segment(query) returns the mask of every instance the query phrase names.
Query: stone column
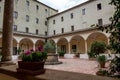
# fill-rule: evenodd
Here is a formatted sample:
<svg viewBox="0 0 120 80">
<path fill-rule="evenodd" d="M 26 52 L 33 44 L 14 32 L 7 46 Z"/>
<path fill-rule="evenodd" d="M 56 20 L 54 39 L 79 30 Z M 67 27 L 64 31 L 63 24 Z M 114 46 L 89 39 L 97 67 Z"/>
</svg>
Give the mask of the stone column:
<svg viewBox="0 0 120 80">
<path fill-rule="evenodd" d="M 33 44 L 33 50 L 37 49 L 35 48 L 35 44 Z"/>
<path fill-rule="evenodd" d="M 56 48 L 56 54 L 58 54 L 57 47 L 57 43 L 55 44 Z"/>
<path fill-rule="evenodd" d="M 68 42 L 68 52 L 70 55 L 71 51 L 70 46 L 70 42 Z"/>
<path fill-rule="evenodd" d="M 17 43 L 17 56 L 19 53 L 18 51 L 19 47 L 19 43 Z"/>
<path fill-rule="evenodd" d="M 2 37 L 3 35 L 2 42 L 2 55 L 1 62 L 10 61 L 12 60 L 13 48 L 13 12 L 14 4 L 14 0 L 5 0 L 4 10 L 3 25 L 3 30 Z"/>
<path fill-rule="evenodd" d="M 85 39 L 85 53 L 86 55 L 88 50 L 87 47 L 87 41 Z"/>
</svg>

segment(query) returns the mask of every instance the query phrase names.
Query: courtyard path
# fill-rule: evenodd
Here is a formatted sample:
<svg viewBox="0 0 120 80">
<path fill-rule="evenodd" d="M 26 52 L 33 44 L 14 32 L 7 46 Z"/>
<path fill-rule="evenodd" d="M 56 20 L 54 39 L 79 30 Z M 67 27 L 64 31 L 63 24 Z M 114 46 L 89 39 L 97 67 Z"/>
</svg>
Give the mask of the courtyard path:
<svg viewBox="0 0 120 80">
<path fill-rule="evenodd" d="M 63 64 L 53 65 L 45 65 L 45 68 L 50 69 L 60 70 L 65 71 L 73 72 L 82 73 L 95 75 L 95 74 L 98 69 L 98 63 L 96 61 L 92 61 L 83 59 L 78 59 L 80 58 L 76 59 L 60 59 L 58 60 L 63 62 Z"/>
</svg>

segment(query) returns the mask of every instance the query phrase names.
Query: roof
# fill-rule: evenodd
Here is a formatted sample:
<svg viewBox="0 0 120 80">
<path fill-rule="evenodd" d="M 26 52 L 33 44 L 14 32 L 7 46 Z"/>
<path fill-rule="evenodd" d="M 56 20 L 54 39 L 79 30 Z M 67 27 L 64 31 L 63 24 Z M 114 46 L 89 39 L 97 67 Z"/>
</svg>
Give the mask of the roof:
<svg viewBox="0 0 120 80">
<path fill-rule="evenodd" d="M 33 1 L 37 1 L 36 2 L 41 4 L 47 7 L 52 9 L 53 10 L 58 12 L 59 11 L 55 9 L 41 2 L 37 0 L 33 0 Z"/>
<path fill-rule="evenodd" d="M 69 11 L 78 7 L 82 6 L 91 2 L 96 1 L 94 0 L 89 0 L 85 2 L 75 6 L 66 10 L 56 14 L 49 17 L 48 18 L 48 19 L 59 15 Z"/>
</svg>

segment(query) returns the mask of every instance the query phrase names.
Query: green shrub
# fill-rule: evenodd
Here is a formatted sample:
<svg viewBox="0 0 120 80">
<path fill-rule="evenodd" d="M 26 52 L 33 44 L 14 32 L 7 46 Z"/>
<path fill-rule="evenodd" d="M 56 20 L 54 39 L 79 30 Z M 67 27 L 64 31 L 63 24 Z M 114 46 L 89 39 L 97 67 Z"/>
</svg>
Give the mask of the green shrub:
<svg viewBox="0 0 120 80">
<path fill-rule="evenodd" d="M 100 55 L 98 54 L 103 53 L 107 50 L 105 42 L 102 42 L 94 41 L 91 46 L 91 50 L 90 48 L 91 52 L 95 53 L 95 55 Z"/>
<path fill-rule="evenodd" d="M 96 58 L 96 56 L 94 52 L 88 51 L 88 54 L 89 58 Z"/>
<path fill-rule="evenodd" d="M 101 55 L 97 56 L 97 61 L 100 62 L 106 62 L 107 59 L 105 55 L 103 55 L 99 56 Z"/>
<path fill-rule="evenodd" d="M 62 51 L 57 53 L 59 53 L 59 56 L 64 56 L 65 52 Z"/>
</svg>

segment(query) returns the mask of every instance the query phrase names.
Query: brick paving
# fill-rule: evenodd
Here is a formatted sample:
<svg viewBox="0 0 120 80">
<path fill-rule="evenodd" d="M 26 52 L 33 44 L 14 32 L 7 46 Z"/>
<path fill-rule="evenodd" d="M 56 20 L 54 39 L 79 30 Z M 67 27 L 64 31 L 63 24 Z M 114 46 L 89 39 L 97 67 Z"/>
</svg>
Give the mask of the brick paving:
<svg viewBox="0 0 120 80">
<path fill-rule="evenodd" d="M 63 62 L 63 64 L 55 65 L 45 65 L 45 68 L 50 69 L 59 70 L 73 72 L 82 73 L 96 75 L 96 71 L 97 72 L 99 68 L 98 67 L 98 63 L 96 61 L 92 61 L 85 59 L 87 60 L 83 59 L 60 59 L 58 60 Z"/>
</svg>

